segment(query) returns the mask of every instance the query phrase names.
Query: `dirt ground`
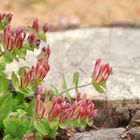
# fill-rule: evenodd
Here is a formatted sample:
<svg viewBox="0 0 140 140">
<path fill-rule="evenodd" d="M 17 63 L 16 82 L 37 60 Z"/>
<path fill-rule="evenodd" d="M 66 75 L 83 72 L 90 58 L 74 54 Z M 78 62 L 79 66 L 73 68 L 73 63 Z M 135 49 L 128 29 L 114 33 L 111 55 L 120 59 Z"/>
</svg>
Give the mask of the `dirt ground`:
<svg viewBox="0 0 140 140">
<path fill-rule="evenodd" d="M 41 23 L 46 23 L 46 22 L 52 25 L 62 25 L 71 24 L 80 26 L 84 27 L 87 26 L 91 26 L 106 25 L 114 23 L 129 23 L 140 24 L 140 0 L 38 0 L 0 0 L 1 1 L 0 10 L 2 12 L 10 12 L 14 14 L 14 18 L 12 26 L 13 25 L 30 25 L 32 20 L 36 17 L 38 17 Z"/>
</svg>

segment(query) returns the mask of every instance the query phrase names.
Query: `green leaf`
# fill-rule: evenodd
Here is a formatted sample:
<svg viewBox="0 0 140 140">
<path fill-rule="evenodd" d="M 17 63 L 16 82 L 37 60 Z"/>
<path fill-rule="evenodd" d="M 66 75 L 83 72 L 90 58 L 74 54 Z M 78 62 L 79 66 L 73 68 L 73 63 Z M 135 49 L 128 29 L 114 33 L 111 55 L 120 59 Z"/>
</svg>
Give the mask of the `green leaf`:
<svg viewBox="0 0 140 140">
<path fill-rule="evenodd" d="M 3 99 L 1 106 L 0 104 L 0 115 L 2 115 L 2 117 L 6 118 L 12 110 L 13 106 L 13 103 L 12 94 L 8 93 L 10 94 L 7 94 L 1 98 Z"/>
<path fill-rule="evenodd" d="M 39 86 L 40 82 L 39 80 L 35 80 L 33 84 L 32 85 L 32 89 L 34 90 Z"/>
<path fill-rule="evenodd" d="M 16 56 L 19 52 L 19 50 L 14 44 L 13 48 L 14 56 Z"/>
<path fill-rule="evenodd" d="M 86 126 L 86 120 L 82 120 L 81 118 L 80 122 L 80 126 L 83 128 L 87 127 Z"/>
<path fill-rule="evenodd" d="M 12 118 L 8 118 L 4 120 L 4 126 L 5 130 L 4 128 L 5 134 L 10 134 L 12 137 L 17 138 L 22 138 L 24 134 L 27 134 L 29 127 L 30 121 L 25 119 L 18 119 Z"/>
<path fill-rule="evenodd" d="M 67 89 L 67 86 L 66 81 L 64 76 L 63 79 L 63 83 L 62 88 L 65 92 L 66 90 L 66 96 L 70 103 L 71 103 L 71 97 Z"/>
<path fill-rule="evenodd" d="M 17 120 L 8 118 L 4 120 L 4 126 L 6 135 L 7 134 L 9 134 L 15 137 L 17 136 L 16 132 L 17 134 L 17 129 L 15 123 L 16 125 L 16 121 Z"/>
<path fill-rule="evenodd" d="M 3 122 L 2 118 L 1 120 L 0 118 L 0 132 L 2 132 L 4 127 Z M 0 117 L 1 119 L 1 115 Z"/>
<path fill-rule="evenodd" d="M 58 129 L 50 129 L 49 131 L 49 135 L 51 138 L 55 138 L 57 134 L 56 130 Z"/>
<path fill-rule="evenodd" d="M 5 70 L 5 64 L 1 63 L 0 66 L 0 70 Z"/>
<path fill-rule="evenodd" d="M 18 88 L 20 84 L 19 80 L 16 74 L 13 72 L 11 77 L 12 83 L 15 89 L 19 89 Z"/>
<path fill-rule="evenodd" d="M 68 122 L 68 120 L 64 122 L 60 124 L 59 123 L 59 127 L 63 129 L 67 129 L 66 128 L 68 125 L 69 120 Z"/>
<path fill-rule="evenodd" d="M 14 140 L 14 138 L 10 135 L 9 134 L 7 135 L 2 139 L 5 140 Z"/>
<path fill-rule="evenodd" d="M 21 48 L 18 54 L 19 57 L 25 59 L 26 54 L 27 50 L 25 48 Z"/>
<path fill-rule="evenodd" d="M 79 125 L 79 119 L 76 120 L 71 122 L 72 127 L 75 128 Z"/>
<path fill-rule="evenodd" d="M 43 136 L 42 134 L 41 136 L 41 134 L 37 132 L 35 135 L 36 140 L 42 140 Z"/>
<path fill-rule="evenodd" d="M 23 47 L 31 51 L 35 50 L 34 49 L 34 47 L 31 47 L 28 41 L 26 41 L 25 43 L 24 41 Z"/>
<path fill-rule="evenodd" d="M 50 126 L 50 128 L 52 128 L 53 130 L 53 128 L 57 129 L 59 124 L 59 121 L 56 119 L 53 120 L 49 122 Z"/>
<path fill-rule="evenodd" d="M 42 41 L 46 42 L 46 36 L 44 32 L 43 31 L 39 31 L 41 32 L 38 32 L 38 36 Z"/>
<path fill-rule="evenodd" d="M 7 81 L 6 77 L 0 75 L 0 93 L 5 93 L 8 89 L 8 79 Z"/>
<path fill-rule="evenodd" d="M 105 91 L 106 87 L 105 83 L 101 83 L 99 84 L 94 80 L 93 79 L 92 84 L 99 93 L 103 93 Z"/>
<path fill-rule="evenodd" d="M 46 109 L 47 109 L 51 106 L 52 102 L 51 101 L 47 101 L 46 105 Z"/>
<path fill-rule="evenodd" d="M 59 97 L 60 95 L 58 90 L 55 86 L 51 84 L 51 91 L 52 91 L 54 95 Z"/>
<path fill-rule="evenodd" d="M 46 131 L 46 135 L 50 134 L 49 133 L 49 129 L 50 129 L 49 123 L 47 119 L 45 119 L 41 120 L 41 121 L 44 126 Z"/>
<path fill-rule="evenodd" d="M 29 69 L 29 67 L 27 66 L 23 66 L 25 67 L 20 67 L 18 71 L 18 75 L 21 76 L 25 75 L 24 74 L 24 69 Z"/>
<path fill-rule="evenodd" d="M 12 55 L 8 54 L 4 54 L 4 56 L 3 56 L 6 63 L 10 63 L 14 60 L 13 59 Z"/>
<path fill-rule="evenodd" d="M 44 124 L 39 120 L 34 120 L 34 126 L 37 131 L 43 135 L 47 134 L 48 132 L 46 129 Z"/>
<path fill-rule="evenodd" d="M 74 72 L 73 77 L 73 83 L 75 86 L 75 91 L 78 92 L 78 84 L 79 76 L 79 72 Z"/>
<path fill-rule="evenodd" d="M 87 124 L 90 126 L 92 126 L 94 122 L 95 121 L 91 120 L 87 119 Z"/>
<path fill-rule="evenodd" d="M 26 111 L 22 109 L 17 109 L 18 117 L 24 117 L 22 116 L 26 115 Z"/>
<path fill-rule="evenodd" d="M 33 99 L 32 102 L 28 103 L 28 105 L 26 109 L 24 110 L 28 113 L 25 115 L 30 116 L 31 116 L 33 112 L 34 109 L 35 111 L 35 99 Z"/>
<path fill-rule="evenodd" d="M 2 21 L 3 27 L 9 24 L 10 23 L 6 17 L 4 17 Z"/>
</svg>

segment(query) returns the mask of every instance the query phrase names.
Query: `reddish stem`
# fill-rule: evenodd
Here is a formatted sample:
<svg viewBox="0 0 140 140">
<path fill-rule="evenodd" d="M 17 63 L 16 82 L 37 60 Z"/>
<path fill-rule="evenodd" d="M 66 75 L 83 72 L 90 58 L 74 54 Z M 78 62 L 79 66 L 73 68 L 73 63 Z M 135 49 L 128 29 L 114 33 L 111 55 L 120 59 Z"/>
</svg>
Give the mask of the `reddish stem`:
<svg viewBox="0 0 140 140">
<path fill-rule="evenodd" d="M 72 88 L 68 88 L 67 90 L 60 92 L 60 95 L 63 94 L 68 91 L 75 89 L 75 87 L 70 87 Z M 81 88 L 92 85 L 92 83 L 86 83 L 88 84 L 79 85 L 78 88 Z"/>
</svg>

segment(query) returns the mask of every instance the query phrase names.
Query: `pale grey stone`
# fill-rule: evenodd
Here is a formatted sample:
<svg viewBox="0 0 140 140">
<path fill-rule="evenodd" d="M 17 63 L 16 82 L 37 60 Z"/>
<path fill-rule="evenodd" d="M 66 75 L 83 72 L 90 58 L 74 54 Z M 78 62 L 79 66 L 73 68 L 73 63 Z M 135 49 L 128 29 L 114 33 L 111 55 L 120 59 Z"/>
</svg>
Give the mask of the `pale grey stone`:
<svg viewBox="0 0 140 140">
<path fill-rule="evenodd" d="M 122 136 L 125 131 L 125 129 L 123 128 L 114 128 L 110 129 L 105 129 L 94 131 L 86 132 L 82 133 L 78 133 L 74 135 L 71 139 L 72 140 L 127 140 L 124 138 L 122 138 Z"/>
<path fill-rule="evenodd" d="M 100 94 L 96 92 L 92 86 L 80 89 L 82 93 L 86 92 L 89 98 L 97 100 L 113 100 L 111 101 L 120 100 L 127 100 L 140 99 L 140 29 L 118 28 L 89 28 L 85 29 L 79 29 L 62 32 L 47 33 L 48 41 L 51 47 L 51 56 L 50 61 L 51 69 L 45 80 L 44 85 L 45 87 L 49 87 L 50 83 L 56 84 L 60 86 L 61 84 L 60 80 L 62 75 L 64 74 L 68 82 L 68 87 L 72 87 L 72 76 L 73 72 L 78 71 L 80 72 L 80 85 L 91 81 L 91 77 L 95 61 L 98 57 L 102 58 L 104 63 L 108 62 L 113 68 L 113 73 L 109 78 L 107 84 L 107 89 L 105 94 Z M 6 71 L 10 74 L 13 67 L 16 71 L 19 66 L 35 64 L 36 60 L 35 55 L 40 52 L 36 50 L 34 54 L 29 52 L 27 58 L 26 62 L 21 61 L 19 64 L 15 63 L 12 65 L 8 66 Z M 71 95 L 75 96 L 74 95 L 74 91 L 71 91 Z M 47 44 L 42 43 L 41 47 Z"/>
</svg>

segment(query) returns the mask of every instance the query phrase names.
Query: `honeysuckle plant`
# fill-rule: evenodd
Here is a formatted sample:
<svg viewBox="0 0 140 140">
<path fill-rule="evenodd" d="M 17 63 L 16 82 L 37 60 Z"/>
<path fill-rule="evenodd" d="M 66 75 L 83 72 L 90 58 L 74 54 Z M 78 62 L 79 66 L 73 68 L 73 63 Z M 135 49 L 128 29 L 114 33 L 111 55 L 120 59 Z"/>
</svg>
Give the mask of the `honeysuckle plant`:
<svg viewBox="0 0 140 140">
<path fill-rule="evenodd" d="M 47 137 L 55 138 L 57 134 L 57 131 L 59 128 L 63 129 L 67 129 L 67 127 L 74 129 L 79 126 L 84 127 L 87 125 L 93 125 L 94 120 L 97 115 L 97 111 L 92 100 L 88 100 L 86 94 L 80 93 L 78 89 L 92 84 L 98 92 L 104 92 L 106 88 L 106 82 L 108 78 L 112 71 L 112 68 L 107 64 L 101 64 L 101 59 L 97 59 L 93 71 L 90 82 L 86 84 L 82 85 L 78 85 L 79 77 L 79 73 L 75 72 L 73 75 L 73 81 L 74 87 L 68 88 L 66 82 L 65 78 L 63 78 L 63 91 L 60 92 L 56 86 L 51 84 L 49 90 L 47 87 L 46 89 L 42 87 L 42 83 L 44 79 L 47 75 L 50 69 L 49 61 L 50 53 L 50 45 L 45 46 L 41 49 L 40 53 L 37 57 L 37 61 L 36 65 L 30 67 L 26 66 L 19 68 L 18 72 L 13 71 L 10 80 L 5 72 L 6 65 L 15 61 L 19 62 L 21 59 L 25 60 L 26 58 L 27 51 L 34 51 L 35 49 L 39 49 L 40 43 L 42 41 L 47 42 L 46 34 L 48 30 L 48 24 L 44 24 L 41 28 L 38 21 L 36 18 L 33 22 L 28 33 L 24 30 L 19 28 L 14 31 L 11 29 L 10 24 L 12 18 L 12 14 L 8 13 L 4 13 L 0 15 L 0 36 L 1 34 L 0 43 L 0 131 L 3 136 L 3 140 L 42 140 L 44 136 Z M 75 87 L 76 97 L 73 101 L 69 92 L 69 91 Z M 49 87 L 49 85 L 45 86 Z"/>
</svg>

